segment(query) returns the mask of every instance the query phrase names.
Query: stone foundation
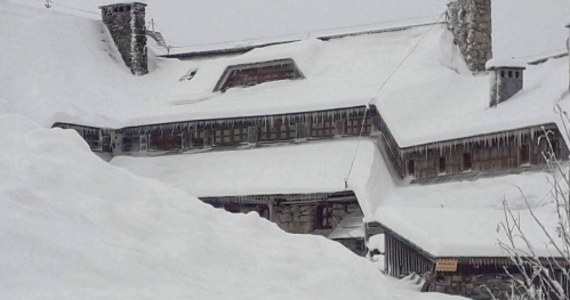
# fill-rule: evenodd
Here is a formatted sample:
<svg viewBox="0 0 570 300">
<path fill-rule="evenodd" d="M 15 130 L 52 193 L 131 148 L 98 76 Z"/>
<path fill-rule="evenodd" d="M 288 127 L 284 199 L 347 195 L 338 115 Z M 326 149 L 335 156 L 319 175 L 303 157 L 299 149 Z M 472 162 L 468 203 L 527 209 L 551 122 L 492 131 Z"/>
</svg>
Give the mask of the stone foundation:
<svg viewBox="0 0 570 300">
<path fill-rule="evenodd" d="M 447 294 L 464 296 L 473 299 L 495 299 L 508 299 L 507 294 L 511 291 L 512 283 L 512 279 L 504 272 L 502 273 L 496 273 L 480 275 L 472 274 L 468 275 L 462 274 L 437 274 L 434 282 L 430 284 L 428 290 L 434 292 L 446 293 Z"/>
<path fill-rule="evenodd" d="M 289 204 L 275 205 L 273 208 L 272 217 L 274 222 L 285 231 L 292 233 L 310 233 L 318 229 L 328 227 L 334 229 L 346 215 L 356 211 L 360 209 L 358 204 L 338 203 L 304 203 L 294 204 Z"/>
<path fill-rule="evenodd" d="M 460 51 L 464 58 L 468 67 L 472 72 L 476 73 L 485 71 L 485 63 L 492 58 L 492 39 L 491 35 L 492 29 L 491 6 L 491 0 L 456 0 L 448 3 L 447 20 L 448 28 L 453 34 L 455 44 L 459 47 Z"/>
</svg>

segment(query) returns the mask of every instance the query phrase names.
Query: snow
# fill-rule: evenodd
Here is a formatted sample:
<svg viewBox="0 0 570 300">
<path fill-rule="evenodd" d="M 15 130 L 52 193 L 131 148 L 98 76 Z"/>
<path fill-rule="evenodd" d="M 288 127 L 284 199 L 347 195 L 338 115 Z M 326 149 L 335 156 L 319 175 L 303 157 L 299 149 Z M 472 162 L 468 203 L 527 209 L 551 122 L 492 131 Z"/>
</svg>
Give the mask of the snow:
<svg viewBox="0 0 570 300">
<path fill-rule="evenodd" d="M 328 238 L 333 240 L 344 239 L 348 239 L 357 238 L 364 239 L 365 233 L 362 215 L 360 212 L 355 212 L 344 217 L 339 224 L 328 236 Z"/>
<path fill-rule="evenodd" d="M 411 56 L 408 62 L 403 65 L 393 78 L 378 95 L 374 101 L 400 147 L 404 148 L 412 146 L 461 138 L 467 138 L 479 135 L 551 123 L 558 123 L 559 117 L 555 110 L 556 104 L 568 105 L 567 88 L 568 58 L 563 58 L 549 61 L 537 66 L 529 66 L 526 72 L 523 90 L 506 102 L 499 105 L 495 108 L 489 108 L 489 79 L 487 75 L 477 76 L 464 75 L 453 69 L 444 69 L 436 59 L 442 48 L 449 47 L 447 43 L 440 45 L 430 42 L 419 46 L 416 55 Z M 436 37 L 431 37 L 428 41 L 433 41 Z M 412 77 L 416 80 L 405 80 Z M 453 61 L 448 57 L 445 61 Z M 451 51 L 442 51 L 447 54 Z M 444 41 L 449 40 L 444 36 Z"/>
<path fill-rule="evenodd" d="M 497 58 L 493 58 L 493 59 L 488 60 L 486 64 L 486 69 L 489 70 L 497 68 L 518 68 L 522 69 L 526 68 L 527 63 L 525 61 L 514 59 Z"/>
<path fill-rule="evenodd" d="M 378 151 L 373 140 L 364 137 L 359 144 L 357 137 L 337 140 L 317 141 L 293 145 L 285 145 L 245 150 L 212 152 L 196 154 L 150 157 L 117 156 L 112 159 L 111 164 L 128 170 L 138 175 L 159 180 L 185 190 L 199 197 L 261 195 L 340 192 L 345 190 L 344 181 L 348 174 L 353 158 L 356 154 L 353 170 L 349 178 L 348 189 L 354 191 L 358 199 L 368 199 L 368 180 L 372 171 L 374 157 Z"/>
<path fill-rule="evenodd" d="M 354 191 L 364 214 L 364 222 L 378 221 L 436 256 L 505 256 L 497 243 L 505 234 L 497 231 L 499 223 L 504 221 L 503 200 L 507 201 L 517 214 L 524 216 L 525 206 L 521 190 L 531 205 L 543 215 L 551 213 L 549 194 L 551 187 L 548 173 L 537 171 L 464 181 L 421 185 L 401 182 L 373 140 L 364 137 L 359 144 L 353 171 L 349 179 L 348 189 Z M 358 143 L 357 138 L 345 138 L 341 140 L 312 142 L 294 145 L 283 145 L 245 150 L 156 157 L 115 157 L 110 164 L 124 168 L 138 175 L 158 180 L 201 196 L 229 196 L 336 192 L 344 191 L 344 182 Z M 546 239 L 526 216 L 525 225 L 537 249 L 544 255 L 550 252 L 541 243 Z M 355 219 L 346 220 L 347 224 L 330 237 L 338 238 L 350 234 L 358 237 L 362 228 L 351 228 Z"/>
<path fill-rule="evenodd" d="M 243 117 L 320 110 L 376 104 L 401 148 L 559 121 L 554 109 L 556 104 L 566 105 L 567 79 L 559 74 L 567 74 L 567 58 L 553 60 L 538 66 L 530 66 L 525 74 L 525 88 L 510 100 L 492 109 L 488 107 L 489 85 L 487 76 L 473 76 L 468 72 L 444 25 L 422 26 L 402 31 L 365 35 L 329 41 L 309 40 L 257 49 L 242 55 L 211 59 L 201 59 L 184 62 L 150 57 L 151 74 L 141 77 L 133 77 L 123 64 L 99 21 L 60 14 L 59 10 L 38 9 L 1 2 L 3 16 L 0 30 L 5 46 L 0 49 L 2 73 L 0 79 L 6 111 L 31 116 L 43 125 L 50 126 L 56 121 L 115 128 L 153 123 Z M 247 88 L 233 88 L 224 93 L 212 93 L 214 86 L 227 66 L 289 57 L 294 59 L 307 79 L 270 82 Z M 193 80 L 179 80 L 190 70 L 198 70 Z M 53 69 L 66 70 L 45 78 L 42 73 Z M 414 49 L 408 60 L 403 59 Z M 26 28 L 22 33 L 15 28 Z M 25 103 L 16 99 L 26 98 Z"/>
<path fill-rule="evenodd" d="M 399 208 L 388 207 L 377 210 L 376 217 L 382 224 L 435 257 L 509 257 L 510 255 L 499 246 L 499 241 L 506 241 L 506 234 L 499 224 L 505 223 L 506 217 L 503 211 L 494 211 L 486 209 L 476 210 L 466 208 L 458 209 L 429 209 L 413 207 Z M 521 221 L 522 229 L 538 256 L 545 257 L 559 257 L 554 247 L 546 244 L 547 238 L 540 228 L 527 211 L 516 212 Z M 556 221 L 552 217 L 555 212 L 539 210 L 537 214 L 548 230 L 551 235 L 556 236 Z M 516 239 L 516 245 L 522 249 L 526 249 L 526 245 L 522 239 Z"/>
<path fill-rule="evenodd" d="M 0 226 L 0 287 L 3 297 L 13 299 L 157 299 L 197 298 L 202 299 L 319 299 L 345 299 L 350 296 L 365 299 L 448 299 L 440 294 L 422 294 L 381 275 L 371 263 L 354 255 L 341 246 L 322 237 L 286 234 L 269 222 L 254 214 L 234 215 L 212 208 L 180 189 L 152 180 L 142 178 L 106 163 L 91 153 L 87 145 L 73 130 L 45 129 L 22 115 L 2 114 L 0 118 L 0 144 L 3 150 L 0 154 Z"/>
<path fill-rule="evenodd" d="M 66 116 L 87 122 L 112 124 L 128 115 L 151 111 L 157 104 L 140 105 L 143 100 L 155 99 L 157 86 L 167 89 L 187 71 L 187 66 L 150 57 L 154 74 L 144 78 L 133 77 L 123 65 L 99 22 L 50 10 L 19 6 L 12 1 L 0 0 L 0 57 L 0 220 L 0 288 L 3 298 L 12 299 L 314 299 L 345 299 L 349 297 L 364 299 L 459 299 L 437 294 L 423 294 L 379 273 L 373 264 L 356 256 L 339 244 L 317 236 L 287 234 L 255 214 L 233 215 L 204 204 L 189 193 L 172 185 L 141 177 L 106 163 L 93 154 L 74 130 L 47 129 L 52 123 Z M 44 1 L 33 1 L 42 6 Z"/>
<path fill-rule="evenodd" d="M 172 47 L 171 52 L 200 51 L 245 46 L 287 40 L 303 39 L 325 35 L 424 24 L 442 20 L 441 16 L 446 10 L 447 0 L 404 0 L 400 1 L 380 0 L 361 0 L 348 2 L 340 0 L 286 1 L 274 1 L 270 7 L 262 0 L 241 1 L 239 5 L 234 5 L 235 1 L 229 0 L 210 1 L 202 0 L 189 2 L 184 0 L 170 0 L 168 1 L 146 1 L 148 22 L 152 19 L 156 30 L 161 32 Z M 565 43 L 568 33 L 565 28 L 567 17 L 570 13 L 570 3 L 564 0 L 502 0 L 492 2 L 492 34 L 495 57 L 514 57 L 528 60 L 562 52 L 566 49 Z M 98 19 L 100 15 L 97 6 L 115 2 L 106 0 L 59 0 L 54 2 L 52 10 Z M 43 8 L 44 1 L 32 0 L 10 0 L 15 2 Z"/>
<path fill-rule="evenodd" d="M 570 11 L 570 2 L 563 0 L 546 0 L 542 1 L 530 0 L 500 0 L 492 2 L 492 21 L 493 57 L 513 57 L 529 61 L 533 59 L 566 52 L 566 41 L 568 37 L 568 30 L 564 26 Z"/>
<path fill-rule="evenodd" d="M 558 118 L 552 108 L 557 104 L 568 109 L 567 88 L 568 59 L 558 59 L 527 69 L 524 91 L 495 109 L 488 109 L 488 77 L 469 74 L 443 25 L 422 26 L 402 31 L 353 37 L 325 42 L 314 39 L 316 35 L 429 23 L 441 16 L 446 1 L 363 1 L 357 4 L 343 1 L 278 2 L 270 7 L 256 0 L 230 6 L 228 1 L 183 2 L 175 0 L 150 3 L 149 12 L 170 42 L 180 45 L 190 40 L 195 50 L 275 39 L 304 38 L 300 42 L 258 49 L 239 56 L 181 62 L 150 56 L 151 75 L 134 78 L 124 66 L 99 20 L 98 1 L 58 0 L 53 9 L 42 8 L 43 0 L 0 1 L 0 146 L 0 239 L 0 288 L 7 299 L 64 299 L 87 298 L 107 299 L 184 298 L 219 299 L 346 299 L 444 299 L 448 296 L 415 293 L 378 273 L 373 265 L 337 244 L 320 237 L 285 234 L 274 225 L 253 214 L 231 215 L 203 204 L 192 195 L 237 195 L 342 191 L 353 156 L 357 155 L 347 188 L 356 192 L 367 221 L 380 220 L 436 255 L 501 255 L 496 243 L 503 198 L 523 215 L 519 185 L 540 213 L 549 213 L 547 174 L 539 172 L 433 185 L 409 185 L 399 181 L 372 140 L 347 139 L 238 151 L 149 158 L 123 157 L 114 159 L 111 166 L 97 158 L 73 130 L 45 129 L 57 121 L 71 120 L 81 123 L 113 127 L 151 122 L 261 115 L 376 104 L 402 147 L 549 122 Z M 570 5 L 557 0 L 520 4 L 522 0 L 493 1 L 495 53 L 498 57 L 517 57 L 525 60 L 562 50 L 568 32 L 558 24 Z M 226 94 L 212 93 L 213 86 L 227 65 L 288 57 L 294 58 L 307 80 L 273 82 L 246 89 L 230 89 Z M 392 72 L 425 36 L 424 40 L 388 83 Z M 538 246 L 543 239 L 532 224 L 525 223 Z M 198 70 L 191 81 L 178 81 L 190 70 Z M 203 12 L 215 8 L 216 14 Z"/>
<path fill-rule="evenodd" d="M 551 196 L 553 176 L 545 171 L 528 171 L 522 173 L 460 181 L 432 184 L 407 184 L 403 182 L 394 182 L 378 179 L 376 183 L 383 186 L 375 191 L 373 200 L 368 209 L 374 211 L 374 215 L 365 215 L 365 222 L 377 221 L 437 257 L 502 257 L 507 256 L 498 245 L 498 240 L 505 241 L 506 237 L 504 232 L 499 230 L 499 225 L 505 221 L 504 200 L 520 219 L 525 232 L 539 255 L 549 256 L 553 254 L 552 248 L 545 245 L 546 237 L 529 215 L 524 196 L 549 231 L 555 237 L 556 227 Z M 375 172 L 380 179 L 391 175 L 386 165 L 376 165 Z"/>
</svg>

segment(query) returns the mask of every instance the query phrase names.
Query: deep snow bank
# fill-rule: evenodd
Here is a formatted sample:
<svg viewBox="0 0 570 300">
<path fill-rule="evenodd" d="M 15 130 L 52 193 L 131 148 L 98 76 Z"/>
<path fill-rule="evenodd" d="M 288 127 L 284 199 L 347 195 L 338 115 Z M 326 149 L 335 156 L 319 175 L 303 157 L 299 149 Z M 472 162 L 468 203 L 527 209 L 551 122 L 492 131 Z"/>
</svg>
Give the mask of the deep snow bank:
<svg viewBox="0 0 570 300">
<path fill-rule="evenodd" d="M 73 130 L 44 129 L 20 116 L 3 114 L 0 119 L 0 221 L 0 290 L 6 299 L 171 299 L 180 298 L 205 299 L 345 299 L 352 296 L 361 299 L 425 299 L 445 297 L 433 294 L 421 294 L 406 290 L 379 274 L 370 263 L 353 255 L 340 245 L 321 237 L 286 234 L 270 223 L 254 215 L 232 215 L 212 208 L 183 192 L 155 181 L 141 178 L 99 160 Z"/>
</svg>

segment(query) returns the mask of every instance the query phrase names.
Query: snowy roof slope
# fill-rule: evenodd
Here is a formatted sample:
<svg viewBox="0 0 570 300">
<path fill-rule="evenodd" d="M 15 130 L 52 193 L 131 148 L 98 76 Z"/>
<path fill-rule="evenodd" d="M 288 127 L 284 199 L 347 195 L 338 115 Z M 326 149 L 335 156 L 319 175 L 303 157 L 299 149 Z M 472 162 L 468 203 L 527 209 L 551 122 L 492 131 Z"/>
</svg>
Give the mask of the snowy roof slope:
<svg viewBox="0 0 570 300">
<path fill-rule="evenodd" d="M 400 69 L 393 78 L 377 96 L 374 102 L 401 148 L 404 147 L 513 129 L 559 121 L 559 117 L 554 108 L 559 103 L 563 104 L 569 102 L 566 98 L 568 65 L 567 58 L 552 60 L 537 66 L 529 66 L 525 72 L 524 90 L 495 108 L 489 108 L 489 76 L 473 76 L 462 73 L 463 63 L 458 56 L 455 48 L 450 46 L 450 33 L 433 31 L 426 40 Z"/>
<path fill-rule="evenodd" d="M 510 255 L 499 246 L 499 240 L 506 241 L 505 233 L 500 228 L 499 224 L 505 222 L 506 218 L 504 211 L 492 210 L 450 209 L 405 208 L 385 207 L 377 211 L 376 218 L 384 225 L 393 230 L 399 235 L 418 246 L 435 257 L 509 257 Z M 555 248 L 549 248 L 546 244 L 547 239 L 543 232 L 527 211 L 515 212 L 520 219 L 523 231 L 539 256 L 546 257 L 556 256 Z M 555 212 L 536 212 L 551 235 L 556 236 L 556 220 L 552 217 Z M 517 240 L 517 246 L 525 247 L 522 240 Z"/>
<path fill-rule="evenodd" d="M 378 184 L 383 184 L 382 193 L 370 206 L 376 211 L 373 217 L 366 216 L 367 221 L 376 220 L 431 254 L 440 257 L 452 256 L 465 257 L 502 257 L 506 255 L 498 244 L 498 240 L 505 241 L 506 237 L 504 231 L 498 231 L 499 224 L 505 221 L 505 214 L 503 208 L 503 201 L 507 202 L 516 215 L 521 217 L 523 227 L 540 255 L 549 255 L 551 250 L 545 246 L 546 237 L 529 215 L 524 197 L 543 221 L 552 234 L 557 229 L 551 203 L 552 175 L 544 172 L 525 172 L 525 173 L 479 179 L 472 181 L 465 181 L 420 185 L 387 184 L 381 180 L 377 180 Z M 381 173 L 385 178 L 387 170 L 377 168 L 374 173 Z"/>
<path fill-rule="evenodd" d="M 356 138 L 348 138 L 336 141 L 326 141 L 295 145 L 287 145 L 238 151 L 211 152 L 199 154 L 152 157 L 136 157 L 120 156 L 112 159 L 111 164 L 121 167 L 141 176 L 156 179 L 193 193 L 199 197 L 212 196 L 230 196 L 337 192 L 345 190 L 344 181 L 347 175 L 358 144 L 358 151 L 353 170 L 349 180 L 349 190 L 353 190 L 360 201 L 366 205 L 371 194 L 369 178 L 376 158 L 380 157 L 374 141 L 365 138 L 359 144 Z"/>
<path fill-rule="evenodd" d="M 10 58 L 0 61 L 2 69 L 7 70 L 0 75 L 5 110 L 32 116 L 48 126 L 56 121 L 113 127 L 188 120 L 197 120 L 310 111 L 368 104 L 372 97 L 401 147 L 549 122 L 557 119 L 552 108 L 566 89 L 567 66 L 563 58 L 526 70 L 525 91 L 494 109 L 488 109 L 488 79 L 484 76 L 474 77 L 467 73 L 444 25 L 424 26 L 402 31 L 359 36 L 329 41 L 311 40 L 257 49 L 240 56 L 182 62 L 151 58 L 151 74 L 139 78 L 130 76 L 97 21 L 62 15 L 53 11 L 0 3 L 7 17 L 0 19 L 0 29 L 6 46 L 0 49 L 1 56 Z M 233 88 L 222 94 L 211 92 L 226 66 L 282 58 L 293 57 L 305 76 L 304 80 L 270 82 L 249 88 Z M 385 81 L 424 36 L 423 41 L 410 57 L 398 70 L 390 81 Z M 178 81 L 185 73 L 197 69 L 197 75 L 190 81 Z M 13 28 L 27 27 L 24 36 Z M 35 105 L 24 105 L 20 98 Z M 51 74 L 49 70 L 66 70 Z M 46 27 L 51 35 L 44 35 Z M 44 47 L 35 47 L 40 42 Z M 37 70 L 44 70 L 49 76 Z"/>
</svg>

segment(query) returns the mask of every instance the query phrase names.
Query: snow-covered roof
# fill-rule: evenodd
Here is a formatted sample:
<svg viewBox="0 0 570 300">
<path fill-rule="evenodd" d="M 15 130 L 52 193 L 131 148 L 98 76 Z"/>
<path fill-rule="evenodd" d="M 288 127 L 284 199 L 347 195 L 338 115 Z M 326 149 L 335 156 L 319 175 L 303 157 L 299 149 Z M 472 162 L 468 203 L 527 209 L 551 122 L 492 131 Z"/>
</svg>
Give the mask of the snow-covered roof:
<svg viewBox="0 0 570 300">
<path fill-rule="evenodd" d="M 189 2 L 185 0 L 172 0 L 168 1 L 140 1 L 149 4 L 147 8 L 147 20 L 152 19 L 155 29 L 163 34 L 174 52 L 197 51 L 240 47 L 270 42 L 303 39 L 316 36 L 431 23 L 441 19 L 441 15 L 446 11 L 447 0 L 403 0 L 399 1 L 383 0 L 359 0 L 348 2 L 340 0 L 318 0 L 309 2 L 273 1 L 270 7 L 262 0 L 236 2 L 231 0 Z M 532 59 L 564 51 L 568 34 L 565 28 L 567 17 L 570 13 L 570 3 L 563 0 L 502 0 L 492 2 L 492 31 L 494 54 L 499 57 L 512 57 Z M 108 0 L 60 0 L 53 3 L 53 10 L 94 18 L 101 17 L 96 6 L 113 3 Z M 24 3 L 43 8 L 43 1 L 29 0 L 19 0 L 18 3 Z"/>
<path fill-rule="evenodd" d="M 441 52 L 456 51 L 446 41 L 437 46 L 435 42 L 431 45 L 420 46 L 417 51 L 377 96 L 373 102 L 378 108 L 400 147 L 406 147 L 509 130 L 523 128 L 527 126 L 558 122 L 559 117 L 555 109 L 556 104 L 568 105 L 569 100 L 565 92 L 568 88 L 565 74 L 568 73 L 568 58 L 552 60 L 537 66 L 530 66 L 525 73 L 525 82 L 523 90 L 506 102 L 493 108 L 489 108 L 489 80 L 487 75 L 473 76 L 461 73 L 462 62 L 458 62 L 459 58 L 454 54 L 449 53 L 442 55 Z M 440 33 L 445 38 L 447 33 Z"/>
<path fill-rule="evenodd" d="M 360 202 L 365 204 L 369 203 L 370 175 L 375 166 L 374 161 L 379 156 L 374 141 L 364 138 L 359 143 L 356 137 L 338 140 L 315 142 L 244 150 L 202 153 L 198 154 L 151 157 L 138 157 L 120 156 L 112 159 L 111 164 L 121 167 L 141 176 L 157 179 L 192 193 L 198 197 L 260 195 L 340 192 L 345 190 L 344 181 L 349 171 L 354 156 L 357 155 L 348 183 L 348 190 L 354 191 Z"/>
<path fill-rule="evenodd" d="M 494 58 L 487 61 L 485 66 L 487 70 L 489 70 L 499 68 L 515 68 L 522 69 L 526 68 L 527 63 L 525 61 L 516 59 L 515 59 Z"/>
<path fill-rule="evenodd" d="M 552 108 L 563 96 L 568 84 L 562 74 L 567 74 L 566 58 L 551 61 L 541 65 L 528 67 L 525 78 L 525 88 L 510 100 L 492 109 L 488 107 L 488 77 L 471 75 L 467 70 L 444 25 L 422 26 L 400 31 L 364 35 L 326 41 L 313 39 L 256 49 L 245 54 L 229 57 L 183 61 L 150 58 L 151 73 L 143 77 L 133 78 L 109 42 L 109 37 L 101 34 L 99 21 L 62 16 L 46 9 L 31 12 L 32 18 L 17 18 L 18 14 L 9 15 L 9 21 L 0 29 L 6 44 L 0 54 L 11 59 L 3 60 L 2 68 L 20 76 L 3 76 L 3 96 L 6 100 L 25 98 L 42 108 L 36 118 L 49 126 L 56 122 L 69 122 L 95 126 L 116 127 L 178 121 L 200 120 L 312 111 L 375 104 L 401 147 L 547 123 L 558 119 Z M 226 66 L 292 57 L 307 79 L 296 81 L 274 81 L 247 88 L 233 88 L 222 94 L 212 92 Z M 38 66 L 43 70 L 54 69 L 66 70 L 47 77 L 37 70 Z M 198 70 L 192 80 L 179 80 L 190 70 Z M 25 37 L 10 28 L 27 27 Z M 423 39 L 413 54 L 398 68 L 406 56 Z M 12 104 L 11 111 L 30 110 Z M 41 35 L 47 28 L 52 32 L 50 36 Z M 38 43 L 45 45 L 44 50 L 34 46 Z M 16 56 L 22 48 L 27 55 Z M 47 99 L 53 100 L 49 106 L 45 105 Z M 386 81 L 397 68 L 390 80 Z"/>
<path fill-rule="evenodd" d="M 553 108 L 567 88 L 567 82 L 561 74 L 567 74 L 567 58 L 558 59 L 536 66 L 530 66 L 525 77 L 525 88 L 511 100 L 494 108 L 489 108 L 489 82 L 486 75 L 474 76 L 467 70 L 450 34 L 443 25 L 429 25 L 399 31 L 357 36 L 327 41 L 310 40 L 255 49 L 242 55 L 212 59 L 167 63 L 141 80 L 148 85 L 136 93 L 149 92 L 143 99 L 123 100 L 132 103 L 133 110 L 123 112 L 121 120 L 113 122 L 106 120 L 85 125 L 130 126 L 180 121 L 234 118 L 314 111 L 375 104 L 401 148 L 439 141 L 468 137 L 555 122 L 559 119 Z M 270 82 L 247 88 L 233 88 L 223 93 L 212 93 L 227 66 L 281 59 L 292 58 L 305 76 L 304 80 L 285 80 Z M 63 122 L 84 123 L 79 115 L 57 119 Z M 177 81 L 190 70 L 197 70 L 192 80 Z"/>
<path fill-rule="evenodd" d="M 506 222 L 506 216 L 503 211 L 486 209 L 476 210 L 466 208 L 462 209 L 420 208 L 385 207 L 377 211 L 376 216 L 381 224 L 394 231 L 400 236 L 435 257 L 510 257 L 509 253 L 500 247 L 499 241 L 508 242 L 504 231 L 499 224 Z M 537 255 L 545 257 L 557 256 L 554 248 L 547 246 L 547 237 L 527 211 L 518 211 L 516 216 L 520 217 L 522 228 L 528 240 L 535 248 Z M 552 212 L 539 214 L 550 234 L 556 235 L 556 224 Z M 516 240 L 517 245 L 523 249 L 525 246 L 522 240 Z"/>
<path fill-rule="evenodd" d="M 377 200 L 372 202 L 369 207 L 375 211 L 373 216 L 365 216 L 365 222 L 377 221 L 407 240 L 436 257 L 502 257 L 506 255 L 497 242 L 507 240 L 504 231 L 497 231 L 501 222 L 505 222 L 504 201 L 508 204 L 516 216 L 520 217 L 523 228 L 539 254 L 545 256 L 553 254 L 546 246 L 547 238 L 528 213 L 525 199 L 544 223 L 550 233 L 555 233 L 556 227 L 551 197 L 553 177 L 549 172 L 536 171 L 470 180 L 431 184 L 416 184 L 408 185 L 384 180 L 389 174 L 389 170 L 378 164 L 375 170 L 377 177 L 376 182 L 383 187 L 375 191 Z"/>
<path fill-rule="evenodd" d="M 340 239 L 365 238 L 365 232 L 362 213 L 358 211 L 348 215 L 343 218 L 339 224 L 328 236 L 329 239 L 337 240 Z"/>
</svg>

